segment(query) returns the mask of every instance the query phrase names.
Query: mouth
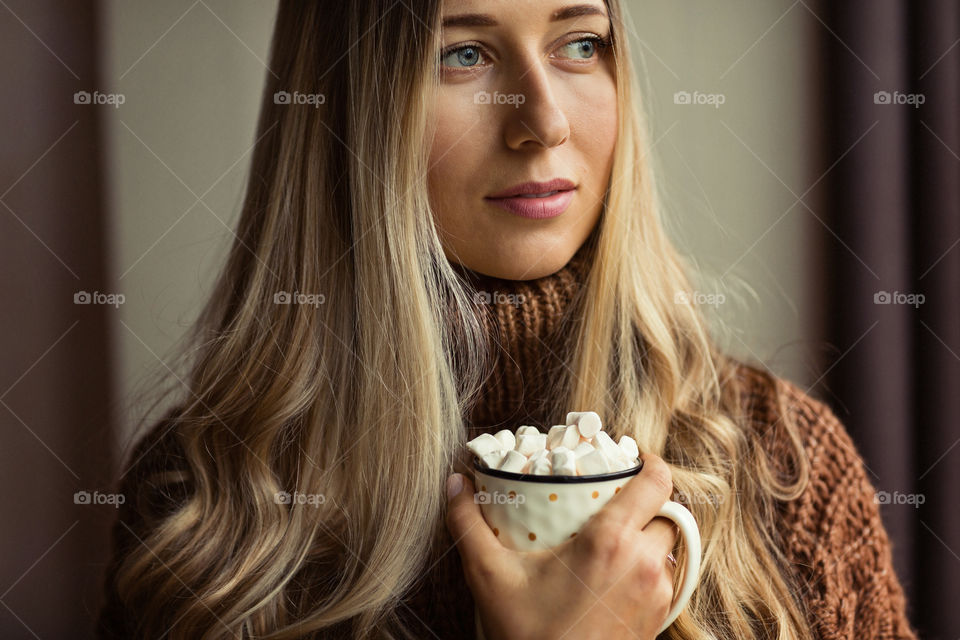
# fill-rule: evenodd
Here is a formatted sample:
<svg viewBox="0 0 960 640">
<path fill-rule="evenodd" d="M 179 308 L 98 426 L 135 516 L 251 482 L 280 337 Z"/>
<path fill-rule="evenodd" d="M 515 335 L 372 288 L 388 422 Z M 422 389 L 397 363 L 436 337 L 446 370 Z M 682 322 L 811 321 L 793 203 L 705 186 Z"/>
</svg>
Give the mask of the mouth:
<svg viewBox="0 0 960 640">
<path fill-rule="evenodd" d="M 530 181 L 518 184 L 487 197 L 491 199 L 495 199 L 517 197 L 528 197 L 532 198 L 541 197 L 548 197 L 560 191 L 570 191 L 576 189 L 576 184 L 569 180 L 562 178 L 555 178 L 548 181 Z"/>
<path fill-rule="evenodd" d="M 540 194 L 519 194 L 513 197 L 530 198 L 545 198 L 556 194 L 560 192 L 558 189 L 553 191 L 547 192 Z"/>
<path fill-rule="evenodd" d="M 551 218 L 559 216 L 568 208 L 577 187 L 572 181 L 560 178 L 544 182 L 527 182 L 519 184 L 485 198 L 488 203 L 521 217 L 536 219 Z"/>
</svg>

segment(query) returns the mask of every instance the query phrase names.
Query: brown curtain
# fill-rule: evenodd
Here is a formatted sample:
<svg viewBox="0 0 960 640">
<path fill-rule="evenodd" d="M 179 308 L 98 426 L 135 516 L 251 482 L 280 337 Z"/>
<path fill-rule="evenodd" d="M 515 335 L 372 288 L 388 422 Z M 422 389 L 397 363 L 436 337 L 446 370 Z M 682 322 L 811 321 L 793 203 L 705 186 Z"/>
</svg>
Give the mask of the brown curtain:
<svg viewBox="0 0 960 640">
<path fill-rule="evenodd" d="M 960 634 L 960 506 L 960 342 L 960 74 L 960 4 L 953 0 L 853 0 L 821 4 L 824 93 L 825 150 L 830 159 L 842 158 L 830 174 L 827 220 L 835 236 L 827 256 L 829 342 L 837 348 L 829 367 L 827 391 L 862 452 L 878 489 L 884 520 L 894 542 L 895 565 L 909 596 L 911 620 L 925 639 L 955 640 Z"/>
<path fill-rule="evenodd" d="M 100 90 L 96 66 L 97 20 L 94 3 L 47 0 L 5 0 L 0 7 L 0 175 L 0 255 L 4 265 L 0 282 L 0 427 L 4 436 L 0 452 L 0 479 L 3 485 L 0 525 L 0 638 L 92 638 L 92 623 L 99 600 L 112 507 L 74 502 L 76 492 L 102 490 L 110 481 L 110 389 L 107 320 L 114 307 L 74 304 L 74 294 L 112 291 L 106 277 L 105 219 L 102 204 L 99 108 L 74 102 L 74 92 Z"/>
<path fill-rule="evenodd" d="M 835 236 L 827 254 L 828 338 L 837 355 L 828 365 L 828 396 L 852 433 L 887 503 L 882 512 L 894 542 L 896 566 L 910 597 L 912 621 L 928 640 L 960 637 L 960 527 L 960 426 L 960 122 L 960 9 L 956 0 L 850 0 L 810 5 L 821 20 L 826 167 L 843 156 L 824 181 L 830 192 L 824 217 Z M 76 292 L 119 293 L 107 274 L 106 218 L 102 182 L 101 107 L 74 103 L 76 91 L 106 91 L 97 75 L 97 3 L 45 0 L 5 0 L 0 7 L 0 252 L 0 342 L 4 361 L 0 369 L 0 471 L 5 488 L 0 523 L 0 638 L 89 638 L 100 597 L 112 513 L 109 505 L 74 504 L 76 492 L 109 491 L 112 474 L 110 439 L 113 425 L 108 332 L 113 306 L 73 304 Z"/>
</svg>

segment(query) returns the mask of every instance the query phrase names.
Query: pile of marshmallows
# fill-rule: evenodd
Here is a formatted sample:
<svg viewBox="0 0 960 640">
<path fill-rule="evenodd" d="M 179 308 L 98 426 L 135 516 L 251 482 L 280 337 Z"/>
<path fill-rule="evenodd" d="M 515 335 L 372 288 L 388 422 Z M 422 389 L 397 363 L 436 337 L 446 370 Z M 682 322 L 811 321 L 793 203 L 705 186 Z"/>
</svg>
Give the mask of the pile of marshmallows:
<svg viewBox="0 0 960 640">
<path fill-rule="evenodd" d="M 591 475 L 625 470 L 640 465 L 638 446 L 633 438 L 624 434 L 617 443 L 603 430 L 599 415 L 593 411 L 567 413 L 566 424 L 552 426 L 548 433 L 543 433 L 533 426 L 520 426 L 515 434 L 506 428 L 493 435 L 483 434 L 467 442 L 466 447 L 476 455 L 487 468 L 522 473 L 542 475 Z"/>
</svg>

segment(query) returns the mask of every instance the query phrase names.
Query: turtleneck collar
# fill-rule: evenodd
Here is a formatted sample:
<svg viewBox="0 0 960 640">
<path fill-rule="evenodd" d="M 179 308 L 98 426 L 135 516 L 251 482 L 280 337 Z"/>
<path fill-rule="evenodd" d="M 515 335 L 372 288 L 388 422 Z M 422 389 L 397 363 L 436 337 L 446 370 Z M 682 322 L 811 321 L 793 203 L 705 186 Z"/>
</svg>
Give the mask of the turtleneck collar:
<svg viewBox="0 0 960 640">
<path fill-rule="evenodd" d="M 549 395 L 563 375 L 568 362 L 569 339 L 574 335 L 573 329 L 579 318 L 574 317 L 575 301 L 581 292 L 592 260 L 593 246 L 592 236 L 578 250 L 565 266 L 553 274 L 530 280 L 509 280 L 480 274 L 460 265 L 454 265 L 475 290 L 475 299 L 480 301 L 491 345 L 491 372 L 484 385 L 484 393 L 470 413 L 468 420 L 470 438 L 485 432 L 493 433 L 504 428 L 514 429 L 523 424 L 533 424 L 544 430 L 563 417 L 565 408 L 555 406 L 556 400 Z"/>
</svg>

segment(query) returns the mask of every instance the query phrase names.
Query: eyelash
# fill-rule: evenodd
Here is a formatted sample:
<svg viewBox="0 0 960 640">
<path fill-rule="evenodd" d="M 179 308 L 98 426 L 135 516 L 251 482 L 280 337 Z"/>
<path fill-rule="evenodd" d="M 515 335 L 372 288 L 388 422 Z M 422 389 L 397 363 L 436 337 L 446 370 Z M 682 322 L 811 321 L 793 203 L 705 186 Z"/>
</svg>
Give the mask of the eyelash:
<svg viewBox="0 0 960 640">
<path fill-rule="evenodd" d="M 612 46 L 612 38 L 609 36 L 605 38 L 595 36 L 579 37 L 569 41 L 559 46 L 564 47 L 572 44 L 585 41 L 589 41 L 593 42 L 596 48 L 596 55 L 592 58 L 583 60 L 588 60 L 601 57 L 605 50 Z M 480 43 L 472 42 L 451 46 L 443 50 L 439 53 L 438 63 L 442 66 L 442 60 L 452 53 L 466 49 L 478 49 L 483 56 L 485 49 Z M 475 66 L 458 68 L 454 67 L 446 67 L 450 69 L 464 70 L 468 71 L 479 67 Z"/>
</svg>

